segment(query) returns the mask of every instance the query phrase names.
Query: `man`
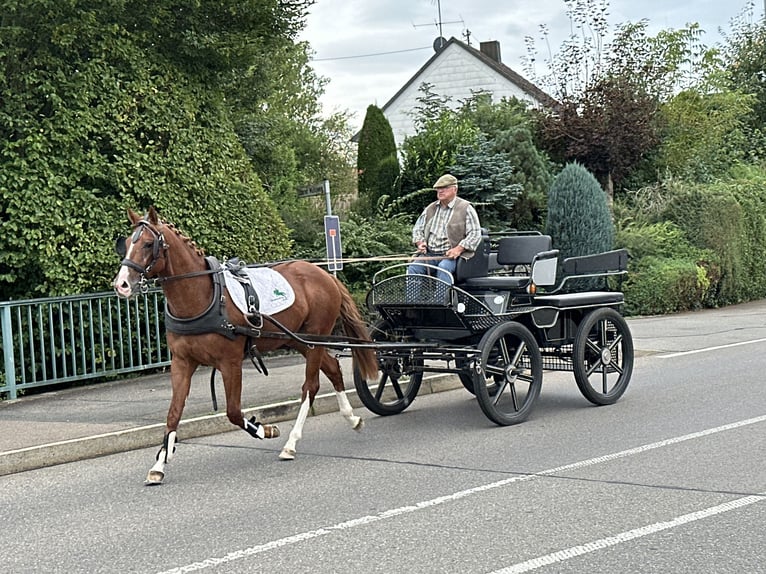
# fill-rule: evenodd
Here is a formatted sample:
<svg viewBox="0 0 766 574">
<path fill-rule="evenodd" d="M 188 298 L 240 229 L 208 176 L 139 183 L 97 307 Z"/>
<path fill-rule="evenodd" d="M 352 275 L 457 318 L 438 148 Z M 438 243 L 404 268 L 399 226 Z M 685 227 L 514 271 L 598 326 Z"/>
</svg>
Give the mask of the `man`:
<svg viewBox="0 0 766 574">
<path fill-rule="evenodd" d="M 473 256 L 481 241 L 481 231 L 479 219 L 475 209 L 469 201 L 457 197 L 458 181 L 452 174 L 445 174 L 439 178 L 433 186 L 437 194 L 437 200 L 426 207 L 416 221 L 412 234 L 412 240 L 417 248 L 417 261 L 408 266 L 407 275 L 428 274 L 430 269 L 425 264 L 433 265 L 438 267 L 437 277 L 448 283 L 453 283 L 453 275 L 456 269 L 458 256 L 467 259 Z"/>
</svg>

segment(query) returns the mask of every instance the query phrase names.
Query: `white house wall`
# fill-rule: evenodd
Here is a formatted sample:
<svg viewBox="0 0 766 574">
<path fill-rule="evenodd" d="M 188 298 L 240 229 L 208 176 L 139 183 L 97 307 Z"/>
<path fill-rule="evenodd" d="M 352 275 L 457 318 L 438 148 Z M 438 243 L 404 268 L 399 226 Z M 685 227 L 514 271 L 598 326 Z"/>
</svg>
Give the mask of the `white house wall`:
<svg viewBox="0 0 766 574">
<path fill-rule="evenodd" d="M 516 85 L 458 45 L 452 44 L 447 46 L 441 54 L 407 86 L 397 99 L 389 104 L 383 112 L 392 127 L 397 146 L 401 146 L 405 137 L 415 133 L 412 113 L 419 105 L 418 98 L 423 95 L 420 88 L 423 83 L 431 84 L 433 93 L 440 95 L 448 95 L 451 99 L 449 105 L 454 108 L 478 91 L 492 92 L 494 102 L 498 102 L 504 97 L 513 97 L 536 104 L 536 101 Z"/>
</svg>

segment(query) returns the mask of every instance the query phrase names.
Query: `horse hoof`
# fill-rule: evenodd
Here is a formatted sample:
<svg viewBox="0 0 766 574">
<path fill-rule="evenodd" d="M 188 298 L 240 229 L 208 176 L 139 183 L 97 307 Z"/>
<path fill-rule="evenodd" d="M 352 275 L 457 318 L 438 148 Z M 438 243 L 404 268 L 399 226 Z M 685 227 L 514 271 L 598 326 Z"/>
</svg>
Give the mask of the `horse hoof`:
<svg viewBox="0 0 766 574">
<path fill-rule="evenodd" d="M 352 428 L 356 431 L 361 431 L 364 427 L 364 420 L 360 417 L 358 417 L 358 419 Z"/>
<path fill-rule="evenodd" d="M 264 434 L 264 438 L 278 438 L 280 435 L 280 431 L 277 425 L 264 424 L 263 426 Z"/>
<path fill-rule="evenodd" d="M 279 455 L 280 460 L 294 460 L 295 456 L 295 451 L 291 449 L 283 449 Z"/>
<path fill-rule="evenodd" d="M 164 472 L 153 470 L 149 472 L 145 481 L 145 485 L 150 486 L 158 485 L 162 484 L 164 477 Z"/>
</svg>

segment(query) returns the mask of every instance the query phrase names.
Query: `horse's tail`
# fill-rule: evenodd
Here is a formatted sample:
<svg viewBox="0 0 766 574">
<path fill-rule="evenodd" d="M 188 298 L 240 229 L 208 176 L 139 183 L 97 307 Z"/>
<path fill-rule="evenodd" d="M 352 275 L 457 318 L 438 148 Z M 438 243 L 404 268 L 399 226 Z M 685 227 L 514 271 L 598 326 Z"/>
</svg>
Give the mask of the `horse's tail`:
<svg viewBox="0 0 766 574">
<path fill-rule="evenodd" d="M 367 328 L 357 307 L 351 295 L 346 287 L 336 278 L 334 278 L 342 297 L 340 313 L 344 331 L 347 336 L 364 341 L 371 341 Z M 376 354 L 374 350 L 370 348 L 352 348 L 352 355 L 355 364 L 363 378 L 370 380 L 377 378 L 378 370 L 378 364 Z"/>
</svg>

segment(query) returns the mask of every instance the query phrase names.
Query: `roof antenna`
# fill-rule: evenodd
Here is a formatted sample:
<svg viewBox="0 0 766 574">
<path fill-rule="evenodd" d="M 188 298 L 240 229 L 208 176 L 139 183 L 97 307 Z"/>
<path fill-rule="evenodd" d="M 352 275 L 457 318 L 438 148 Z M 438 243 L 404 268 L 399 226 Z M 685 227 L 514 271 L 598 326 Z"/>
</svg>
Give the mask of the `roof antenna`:
<svg viewBox="0 0 766 574">
<path fill-rule="evenodd" d="M 447 44 L 447 40 L 443 36 L 443 24 L 450 24 L 461 23 L 465 26 L 464 20 L 448 21 L 443 21 L 441 11 L 441 0 L 432 0 L 432 3 L 436 2 L 437 6 L 438 20 L 433 23 L 437 26 L 439 35 L 434 41 L 433 45 L 434 51 L 438 52 Z M 416 28 L 433 25 L 431 24 L 413 24 L 413 27 Z"/>
</svg>

